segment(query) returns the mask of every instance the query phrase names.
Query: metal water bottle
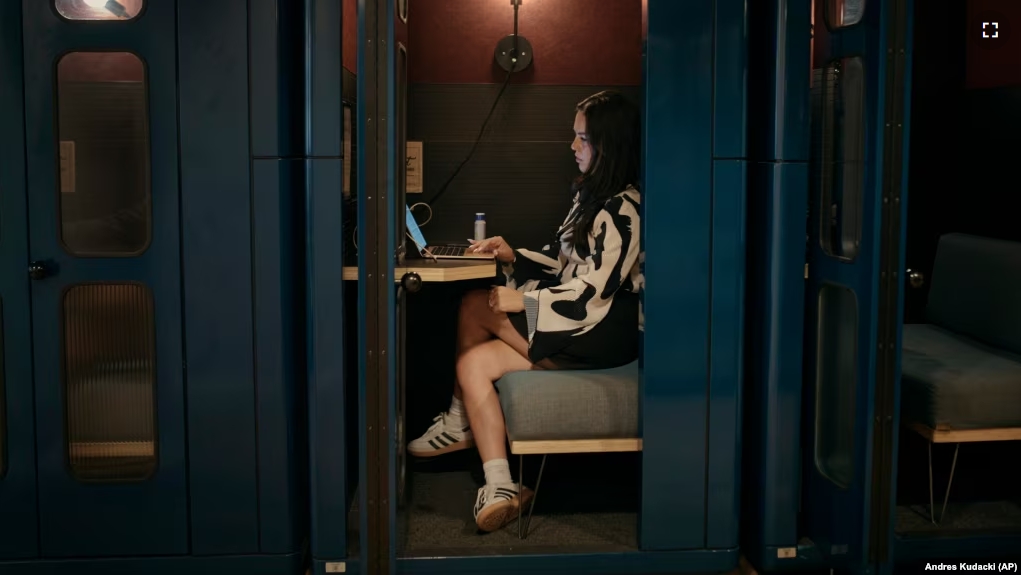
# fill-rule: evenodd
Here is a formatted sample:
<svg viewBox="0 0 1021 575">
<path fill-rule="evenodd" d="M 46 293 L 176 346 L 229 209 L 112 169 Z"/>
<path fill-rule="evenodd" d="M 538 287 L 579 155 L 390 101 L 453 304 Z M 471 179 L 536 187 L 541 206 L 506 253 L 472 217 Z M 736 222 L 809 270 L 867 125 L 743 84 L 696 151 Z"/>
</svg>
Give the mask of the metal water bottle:
<svg viewBox="0 0 1021 575">
<path fill-rule="evenodd" d="M 486 228 L 485 213 L 475 213 L 474 232 L 474 241 L 483 241 L 486 237 Z"/>
</svg>

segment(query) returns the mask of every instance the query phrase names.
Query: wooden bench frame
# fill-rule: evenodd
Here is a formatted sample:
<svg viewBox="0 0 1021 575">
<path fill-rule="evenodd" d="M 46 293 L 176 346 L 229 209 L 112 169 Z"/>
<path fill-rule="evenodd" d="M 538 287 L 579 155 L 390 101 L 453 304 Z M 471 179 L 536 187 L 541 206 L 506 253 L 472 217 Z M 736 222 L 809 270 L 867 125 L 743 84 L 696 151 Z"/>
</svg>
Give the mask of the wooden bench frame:
<svg viewBox="0 0 1021 575">
<path fill-rule="evenodd" d="M 518 533 L 519 539 L 524 539 L 527 535 L 528 529 L 537 497 L 547 457 L 552 454 L 591 453 L 642 452 L 643 442 L 641 438 L 576 439 L 572 440 L 513 440 L 509 439 L 511 454 L 519 456 L 519 469 L 518 494 L 523 493 L 524 455 L 543 455 L 527 517 L 523 523 L 522 518 L 522 505 L 518 502 Z"/>
<path fill-rule="evenodd" d="M 939 525 L 944 517 L 948 503 L 950 491 L 956 468 L 960 445 L 966 443 L 1021 440 L 1021 427 L 982 428 L 972 429 L 956 429 L 946 425 L 939 425 L 934 429 L 922 423 L 910 422 L 905 425 L 928 441 L 928 458 L 930 509 L 930 521 L 935 525 Z M 949 478 L 940 515 L 938 520 L 935 515 L 933 479 L 932 450 L 932 444 L 943 444 L 954 443 L 955 447 Z"/>
</svg>

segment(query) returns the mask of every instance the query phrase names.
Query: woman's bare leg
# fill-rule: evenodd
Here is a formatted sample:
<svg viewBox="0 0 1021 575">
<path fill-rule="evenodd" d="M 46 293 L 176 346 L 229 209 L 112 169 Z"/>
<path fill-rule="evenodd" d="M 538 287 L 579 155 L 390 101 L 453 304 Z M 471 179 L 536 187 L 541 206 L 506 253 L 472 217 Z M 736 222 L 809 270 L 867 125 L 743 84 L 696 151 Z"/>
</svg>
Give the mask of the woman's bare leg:
<svg viewBox="0 0 1021 575">
<path fill-rule="evenodd" d="M 488 306 L 488 290 L 477 290 L 468 293 L 463 297 L 458 317 L 457 362 L 461 364 L 461 359 L 473 349 L 489 342 L 507 342 L 519 354 L 519 358 L 527 362 L 527 343 L 510 322 L 505 313 L 494 313 Z M 421 436 L 408 443 L 408 453 L 416 457 L 433 457 L 470 448 L 475 444 L 474 435 L 470 428 L 468 411 L 464 404 L 461 386 L 456 382 L 460 375 L 455 380 L 452 400 L 449 408 L 434 419 L 434 424 Z M 496 408 L 499 413 L 498 402 Z"/>
<path fill-rule="evenodd" d="M 509 372 L 553 367 L 540 362 L 541 367 L 533 366 L 528 355 L 528 343 L 516 330 L 505 313 L 495 313 L 488 307 L 488 291 L 480 290 L 467 293 L 462 300 L 459 315 L 455 391 L 450 410 L 444 413 L 423 437 L 409 445 L 409 451 L 427 457 L 465 448 L 472 443 L 478 447 L 486 477 L 486 485 L 479 490 L 474 512 L 479 528 L 487 532 L 499 529 L 516 517 L 517 510 L 531 499 L 532 493 L 526 487 L 521 493 L 511 477 L 505 444 L 506 431 L 504 418 L 494 382 Z"/>
<path fill-rule="evenodd" d="M 488 290 L 474 290 L 464 295 L 459 309 L 457 343 L 457 360 L 467 351 L 480 344 L 496 338 L 507 342 L 523 356 L 527 358 L 527 343 L 520 335 L 504 313 L 494 313 L 488 306 Z M 455 379 L 453 395 L 459 400 L 463 399 L 461 388 Z"/>
<path fill-rule="evenodd" d="M 509 343 L 497 338 L 475 346 L 463 353 L 457 362 L 457 378 L 462 392 L 470 426 L 483 463 L 487 483 L 479 490 L 474 509 L 477 526 L 484 531 L 494 531 L 501 528 L 516 517 L 520 506 L 526 505 L 533 495 L 527 487 L 519 492 L 519 487 L 512 479 L 505 445 L 506 431 L 501 405 L 493 382 L 510 372 L 533 369 L 531 361 Z M 515 332 L 519 340 L 524 339 Z"/>
<path fill-rule="evenodd" d="M 506 433 L 503 415 L 498 396 L 493 382 L 510 372 L 528 370 L 532 368 L 531 362 L 506 342 L 499 340 L 492 340 L 473 347 L 462 355 L 457 364 L 457 379 L 462 390 L 464 404 L 467 409 L 469 422 L 483 463 L 493 459 L 506 459 L 505 439 Z"/>
</svg>

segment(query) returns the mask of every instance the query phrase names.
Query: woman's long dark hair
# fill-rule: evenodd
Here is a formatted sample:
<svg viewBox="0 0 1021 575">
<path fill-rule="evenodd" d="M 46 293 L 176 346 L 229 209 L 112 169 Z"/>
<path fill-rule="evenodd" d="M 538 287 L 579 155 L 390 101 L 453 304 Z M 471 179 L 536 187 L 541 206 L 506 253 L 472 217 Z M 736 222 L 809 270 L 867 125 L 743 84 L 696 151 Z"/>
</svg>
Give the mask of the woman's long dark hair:
<svg viewBox="0 0 1021 575">
<path fill-rule="evenodd" d="M 573 246 L 584 253 L 588 252 L 588 235 L 598 212 L 609 198 L 623 191 L 629 185 L 638 187 L 641 151 L 641 117 L 639 109 L 619 93 L 612 91 L 603 91 L 588 97 L 577 105 L 577 111 L 584 114 L 586 122 L 585 132 L 593 153 L 588 170 L 576 179 L 571 189 L 579 194 L 580 211 L 573 224 Z"/>
</svg>

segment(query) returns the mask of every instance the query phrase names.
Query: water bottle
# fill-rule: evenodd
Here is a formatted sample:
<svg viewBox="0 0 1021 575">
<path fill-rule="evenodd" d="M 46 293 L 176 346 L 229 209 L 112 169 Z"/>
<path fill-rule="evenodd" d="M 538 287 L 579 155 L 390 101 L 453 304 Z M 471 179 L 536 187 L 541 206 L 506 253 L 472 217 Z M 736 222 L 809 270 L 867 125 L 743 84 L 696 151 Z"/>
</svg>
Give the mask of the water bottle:
<svg viewBox="0 0 1021 575">
<path fill-rule="evenodd" d="M 483 241 L 486 237 L 486 228 L 485 213 L 475 213 L 474 232 L 474 241 Z"/>
</svg>

